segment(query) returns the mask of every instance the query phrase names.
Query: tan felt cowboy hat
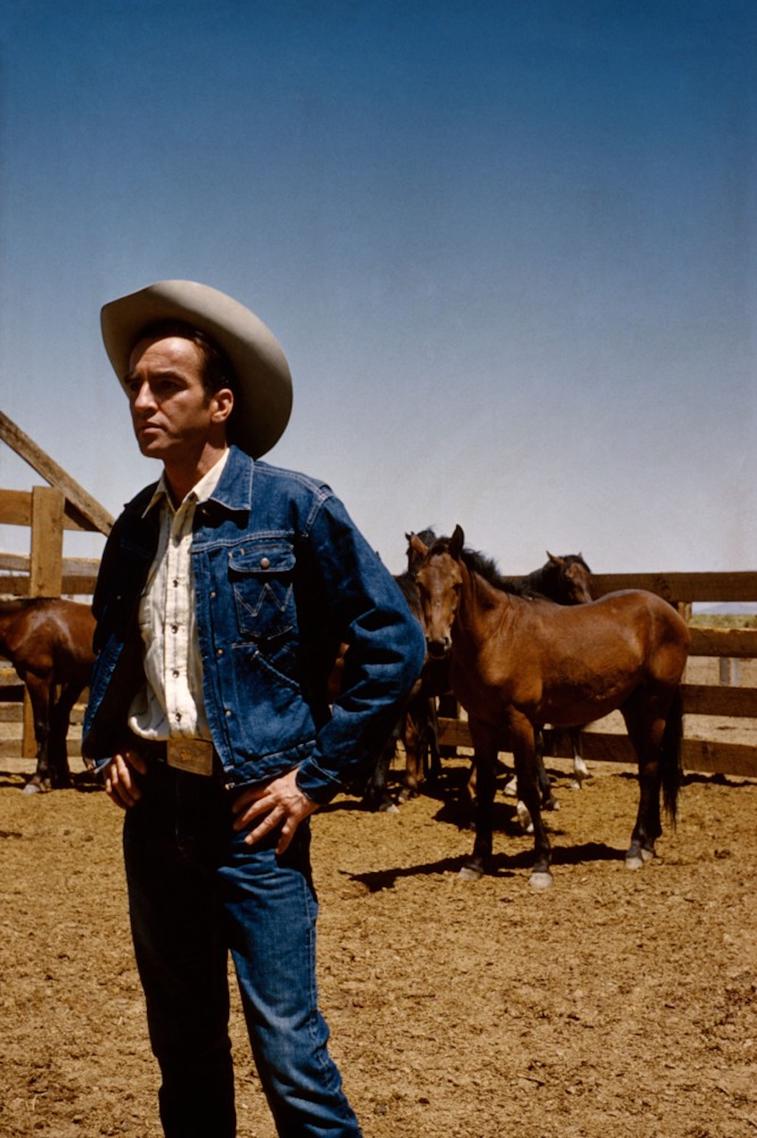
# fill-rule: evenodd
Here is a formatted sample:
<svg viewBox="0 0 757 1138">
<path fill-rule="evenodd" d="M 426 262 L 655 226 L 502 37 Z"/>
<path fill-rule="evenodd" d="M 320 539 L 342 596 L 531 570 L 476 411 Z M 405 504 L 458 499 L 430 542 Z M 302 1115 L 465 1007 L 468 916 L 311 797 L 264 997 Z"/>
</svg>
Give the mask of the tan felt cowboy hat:
<svg viewBox="0 0 757 1138">
<path fill-rule="evenodd" d="M 159 282 L 106 304 L 101 311 L 102 336 L 108 356 L 119 380 L 123 381 L 128 372 L 130 354 L 142 331 L 154 324 L 166 320 L 179 320 L 208 335 L 225 353 L 234 370 L 236 379 L 235 402 L 230 434 L 233 441 L 255 458 L 270 450 L 282 435 L 290 416 L 292 401 L 291 375 L 285 355 L 275 336 L 255 314 L 231 297 L 207 285 L 187 280 L 169 280 Z"/>
</svg>

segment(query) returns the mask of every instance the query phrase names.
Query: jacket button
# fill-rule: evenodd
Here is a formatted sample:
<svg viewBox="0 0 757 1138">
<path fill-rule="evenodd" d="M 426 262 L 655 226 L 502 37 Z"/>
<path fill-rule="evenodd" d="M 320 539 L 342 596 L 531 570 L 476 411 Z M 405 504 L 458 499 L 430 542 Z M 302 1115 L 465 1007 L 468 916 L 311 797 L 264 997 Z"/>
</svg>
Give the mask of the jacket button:
<svg viewBox="0 0 757 1138">
<path fill-rule="evenodd" d="M 270 566 L 270 562 L 269 558 L 264 556 L 260 560 L 260 567 L 263 569 L 268 569 Z"/>
</svg>

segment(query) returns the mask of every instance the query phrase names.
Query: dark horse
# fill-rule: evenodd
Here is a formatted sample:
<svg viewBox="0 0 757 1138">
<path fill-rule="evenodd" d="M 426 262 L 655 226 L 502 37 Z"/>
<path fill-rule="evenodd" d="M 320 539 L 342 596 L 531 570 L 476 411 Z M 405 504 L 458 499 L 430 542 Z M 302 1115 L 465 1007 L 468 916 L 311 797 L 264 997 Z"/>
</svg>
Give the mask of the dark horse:
<svg viewBox="0 0 757 1138">
<path fill-rule="evenodd" d="M 545 599 L 564 605 L 584 604 L 593 601 L 591 571 L 582 554 L 555 555 L 547 551 L 547 561 L 543 566 L 514 582 L 513 591 L 522 596 Z M 573 762 L 574 785 L 580 789 L 584 780 L 589 776 L 589 770 L 580 752 L 580 729 L 572 728 L 570 734 Z M 540 784 L 542 788 L 543 800 L 556 806 L 542 762 L 540 769 Z M 539 730 L 537 734 L 537 745 L 539 749 L 540 761 L 544 751 L 543 733 Z"/>
<path fill-rule="evenodd" d="M 372 769 L 362 792 L 363 802 L 371 810 L 396 810 L 396 805 L 387 788 L 388 772 L 395 754 L 397 742 L 402 742 L 405 754 L 404 785 L 400 793 L 400 802 L 417 793 L 427 772 L 429 759 L 433 769 L 438 772 L 440 768 L 436 698 L 449 690 L 447 661 L 432 660 L 427 657 L 421 672 L 405 701 L 393 731 L 380 757 Z M 414 616 L 421 623 L 420 601 L 414 573 L 410 566 L 407 571 L 394 578 Z M 432 531 L 422 531 L 425 535 L 433 537 Z"/>
<path fill-rule="evenodd" d="M 92 646 L 94 619 L 88 606 L 59 598 L 24 598 L 0 601 L 0 655 L 10 660 L 29 693 L 33 714 L 37 754 L 36 772 L 25 788 L 27 792 L 67 786 L 70 782 L 66 743 L 71 710 L 88 681 L 94 657 Z"/>
<path fill-rule="evenodd" d="M 680 778 L 682 711 L 680 684 L 688 653 L 689 635 L 685 622 L 671 606 L 654 594 L 639 590 L 618 591 L 589 604 L 566 606 L 519 597 L 504 591 L 472 568 L 459 525 L 451 538 L 437 540 L 430 548 L 413 538 L 423 560 L 416 574 L 429 653 L 440 658 L 449 655 L 453 688 L 467 711 L 477 766 L 476 836 L 473 853 L 463 875 L 480 876 L 490 860 L 492 847 L 492 811 L 498 745 L 506 729 L 512 747 L 520 791 L 533 820 L 535 860 L 530 882 L 539 889 L 551 884 L 550 846 L 542 820 L 536 774 L 535 731 L 546 722 L 559 726 L 580 726 L 620 708 L 638 758 L 640 802 L 625 864 L 636 869 L 654 855 L 654 842 L 661 833 L 660 788 L 671 820 L 675 818 Z"/>
</svg>

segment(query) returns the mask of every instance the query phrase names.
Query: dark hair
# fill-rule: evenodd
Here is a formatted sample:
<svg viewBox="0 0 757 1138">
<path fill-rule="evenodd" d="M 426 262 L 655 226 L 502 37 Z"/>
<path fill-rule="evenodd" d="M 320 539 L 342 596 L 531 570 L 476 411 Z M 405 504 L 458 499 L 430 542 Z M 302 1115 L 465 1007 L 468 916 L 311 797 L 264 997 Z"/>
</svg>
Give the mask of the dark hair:
<svg viewBox="0 0 757 1138">
<path fill-rule="evenodd" d="M 236 381 L 234 371 L 225 353 L 210 336 L 186 322 L 176 319 L 166 319 L 150 324 L 140 331 L 138 340 L 149 338 L 153 339 L 176 336 L 186 339 L 194 343 L 201 349 L 204 359 L 202 382 L 207 398 L 223 388 L 229 388 L 236 394 Z"/>
</svg>

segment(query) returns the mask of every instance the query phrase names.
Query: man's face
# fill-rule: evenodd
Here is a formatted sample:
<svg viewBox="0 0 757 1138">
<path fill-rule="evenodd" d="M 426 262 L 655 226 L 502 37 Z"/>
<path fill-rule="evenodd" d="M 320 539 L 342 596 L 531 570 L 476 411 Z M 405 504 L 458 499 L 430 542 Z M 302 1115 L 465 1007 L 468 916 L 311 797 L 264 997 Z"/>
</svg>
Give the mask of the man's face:
<svg viewBox="0 0 757 1138">
<path fill-rule="evenodd" d="M 209 441 L 217 423 L 222 422 L 225 416 L 218 417 L 219 401 L 215 395 L 208 396 L 203 386 L 204 355 L 202 349 L 192 341 L 178 335 L 154 339 L 143 339 L 136 344 L 130 356 L 130 370 L 123 384 L 129 399 L 133 427 L 142 455 L 163 460 L 192 455 Z"/>
</svg>

